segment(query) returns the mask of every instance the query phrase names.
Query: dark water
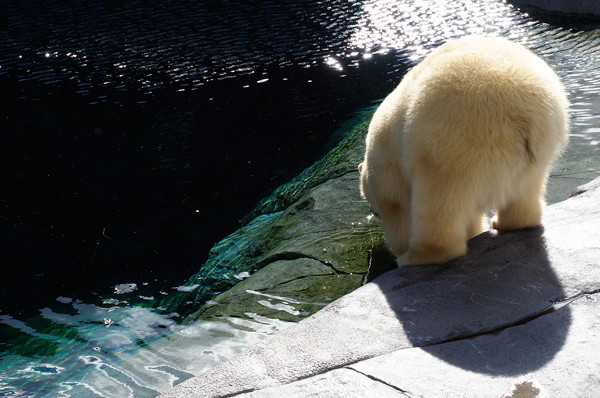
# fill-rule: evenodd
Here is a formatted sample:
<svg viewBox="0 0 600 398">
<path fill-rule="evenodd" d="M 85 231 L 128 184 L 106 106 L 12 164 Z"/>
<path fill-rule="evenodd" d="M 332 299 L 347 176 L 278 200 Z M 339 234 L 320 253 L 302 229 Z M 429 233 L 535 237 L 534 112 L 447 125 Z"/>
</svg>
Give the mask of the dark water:
<svg viewBox="0 0 600 398">
<path fill-rule="evenodd" d="M 0 2 L 0 148 L 2 189 L 0 193 L 0 261 L 3 265 L 0 309 L 14 315 L 28 315 L 59 295 L 81 297 L 123 282 L 149 282 L 158 290 L 181 284 L 201 265 L 211 245 L 236 228 L 238 222 L 261 197 L 318 158 L 326 148 L 330 135 L 351 112 L 369 103 L 391 87 L 393 81 L 384 73 L 372 73 L 368 81 L 358 72 L 361 58 L 347 53 L 348 28 L 360 10 L 359 4 L 304 1 L 224 1 L 196 2 L 174 1 L 95 2 L 89 3 L 51 2 Z M 361 73 L 381 69 L 379 63 L 395 62 L 394 56 L 364 65 Z M 325 56 L 340 53 L 347 67 L 327 65 Z"/>
</svg>

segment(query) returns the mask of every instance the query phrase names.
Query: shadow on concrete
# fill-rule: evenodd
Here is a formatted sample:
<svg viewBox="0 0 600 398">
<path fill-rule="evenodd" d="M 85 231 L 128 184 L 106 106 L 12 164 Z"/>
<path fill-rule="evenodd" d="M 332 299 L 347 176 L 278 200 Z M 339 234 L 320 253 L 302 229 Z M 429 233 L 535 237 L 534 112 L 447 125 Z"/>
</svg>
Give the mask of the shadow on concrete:
<svg viewBox="0 0 600 398">
<path fill-rule="evenodd" d="M 565 294 L 549 260 L 542 227 L 520 231 L 497 235 L 495 231 L 480 235 L 469 242 L 469 255 L 444 265 L 436 266 L 406 267 L 390 271 L 373 281 L 385 294 L 390 306 L 402 324 L 408 340 L 416 347 L 421 347 L 427 352 L 449 363 L 474 372 L 498 375 L 515 375 L 533 371 L 542 367 L 552 359 L 564 344 L 571 322 L 569 305 L 557 310 L 554 304 L 565 299 Z"/>
</svg>

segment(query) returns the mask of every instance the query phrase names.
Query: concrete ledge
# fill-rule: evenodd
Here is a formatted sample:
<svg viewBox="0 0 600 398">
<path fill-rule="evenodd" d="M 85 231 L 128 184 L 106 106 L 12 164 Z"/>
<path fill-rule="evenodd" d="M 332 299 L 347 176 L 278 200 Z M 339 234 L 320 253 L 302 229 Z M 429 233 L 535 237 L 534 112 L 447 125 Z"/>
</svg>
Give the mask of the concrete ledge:
<svg viewBox="0 0 600 398">
<path fill-rule="evenodd" d="M 600 391 L 600 356 L 600 303 L 600 178 L 579 189 L 577 195 L 567 201 L 548 207 L 543 227 L 498 235 L 491 232 L 472 239 L 468 256 L 442 266 L 410 267 L 392 270 L 288 329 L 261 342 L 223 364 L 166 392 L 163 397 L 219 397 L 243 395 L 258 397 L 287 397 L 442 396 L 488 397 L 511 396 L 588 396 L 590 391 Z"/>
</svg>

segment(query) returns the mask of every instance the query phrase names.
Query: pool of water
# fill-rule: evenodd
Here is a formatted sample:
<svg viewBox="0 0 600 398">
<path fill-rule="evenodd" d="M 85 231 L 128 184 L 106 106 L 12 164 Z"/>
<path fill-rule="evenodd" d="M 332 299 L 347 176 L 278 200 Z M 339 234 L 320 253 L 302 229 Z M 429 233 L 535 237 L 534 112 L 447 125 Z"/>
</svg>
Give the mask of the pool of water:
<svg viewBox="0 0 600 398">
<path fill-rule="evenodd" d="M 350 116 L 386 95 L 398 82 L 405 70 L 446 40 L 470 33 L 501 35 L 522 43 L 544 57 L 565 81 L 572 100 L 572 131 L 570 145 L 553 172 L 548 193 L 550 202 L 566 199 L 571 189 L 600 175 L 600 100 L 600 38 L 595 21 L 568 20 L 541 13 L 526 14 L 501 1 L 420 2 L 379 0 L 348 2 L 308 1 L 280 2 L 273 1 L 157 2 L 135 1 L 117 5 L 103 2 L 75 6 L 46 1 L 43 6 L 0 1 L 0 104 L 0 175 L 5 187 L 0 193 L 0 255 L 4 273 L 0 286 L 0 396 L 152 396 L 227 359 L 260 338 L 289 326 L 283 322 L 262 317 L 182 324 L 184 313 L 168 312 L 155 303 L 183 289 L 187 279 L 201 267 L 212 244 L 239 227 L 239 222 L 261 198 L 317 159 L 332 145 L 332 133 L 342 125 L 351 125 Z"/>
</svg>

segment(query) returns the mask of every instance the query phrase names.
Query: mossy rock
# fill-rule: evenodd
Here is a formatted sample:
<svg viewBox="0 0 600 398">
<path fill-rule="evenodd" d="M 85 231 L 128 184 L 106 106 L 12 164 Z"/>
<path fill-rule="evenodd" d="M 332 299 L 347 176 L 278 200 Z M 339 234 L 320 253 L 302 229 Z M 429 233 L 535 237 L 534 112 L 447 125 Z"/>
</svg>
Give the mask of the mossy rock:
<svg viewBox="0 0 600 398">
<path fill-rule="evenodd" d="M 371 263 L 374 249 L 382 246 L 383 236 L 379 221 L 370 217 L 368 203 L 359 195 L 359 175 L 357 167 L 364 153 L 364 142 L 369 120 L 370 114 L 357 122 L 335 148 L 289 183 L 280 187 L 251 213 L 245 225 L 213 247 L 208 259 L 199 272 L 190 279 L 185 290 L 158 303 L 169 313 L 175 311 L 183 315 L 192 314 L 187 321 L 199 318 L 209 319 L 228 316 L 250 317 L 255 314 L 279 319 L 296 321 L 315 312 L 328 303 L 357 288 L 365 277 Z M 393 261 L 386 257 L 385 261 L 393 265 Z"/>
<path fill-rule="evenodd" d="M 250 317 L 255 314 L 283 320 L 296 321 L 314 313 L 324 306 L 360 286 L 371 264 L 373 250 L 382 246 L 383 238 L 379 221 L 370 219 L 368 207 L 358 193 L 358 172 L 351 172 L 317 186 L 298 202 L 279 215 L 270 226 L 271 232 L 265 232 L 263 236 L 271 235 L 271 249 L 257 260 L 256 265 L 259 270 L 243 281 L 211 300 L 188 319 L 211 318 L 218 316 Z M 389 263 L 394 264 L 390 256 Z"/>
<path fill-rule="evenodd" d="M 316 260 L 307 258 L 300 258 L 292 260 L 279 260 L 268 265 L 249 278 L 238 284 L 233 288 L 205 304 L 197 313 L 190 316 L 189 320 L 200 318 L 206 319 L 223 316 L 252 317 L 255 313 L 269 318 L 290 321 L 297 321 L 317 311 L 335 299 L 359 287 L 362 280 L 362 274 L 342 274 L 338 273 L 330 267 Z"/>
</svg>

